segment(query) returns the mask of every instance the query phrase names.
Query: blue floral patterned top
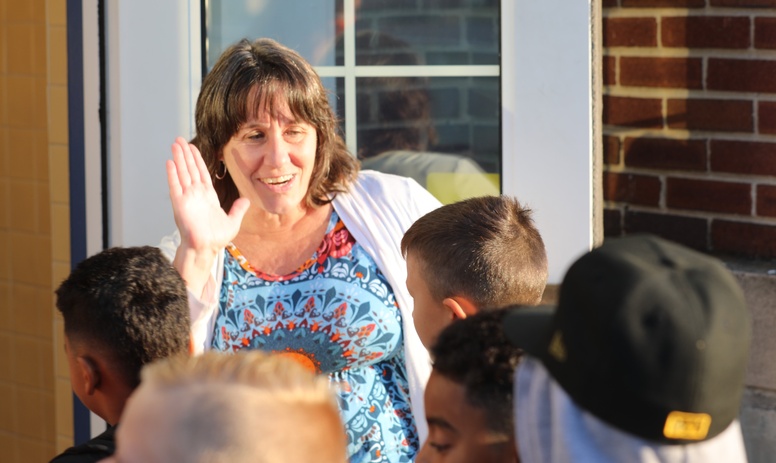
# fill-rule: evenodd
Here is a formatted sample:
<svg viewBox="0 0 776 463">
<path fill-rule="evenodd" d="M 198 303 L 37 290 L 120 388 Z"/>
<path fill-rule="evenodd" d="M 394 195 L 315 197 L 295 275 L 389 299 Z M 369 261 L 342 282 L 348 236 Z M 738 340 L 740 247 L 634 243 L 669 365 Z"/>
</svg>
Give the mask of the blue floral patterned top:
<svg viewBox="0 0 776 463">
<path fill-rule="evenodd" d="M 327 374 L 336 388 L 348 441 L 348 454 L 351 462 L 412 462 L 419 447 L 419 439 L 411 412 L 404 354 L 401 317 L 391 287 L 370 256 L 355 241 L 335 212 L 332 212 L 323 241 L 312 257 L 292 274 L 280 276 L 267 274 L 253 268 L 232 244 L 225 250 L 224 281 L 220 295 L 220 309 L 215 325 L 212 349 L 230 353 L 245 348 L 276 352 L 293 358 L 311 369 Z"/>
</svg>

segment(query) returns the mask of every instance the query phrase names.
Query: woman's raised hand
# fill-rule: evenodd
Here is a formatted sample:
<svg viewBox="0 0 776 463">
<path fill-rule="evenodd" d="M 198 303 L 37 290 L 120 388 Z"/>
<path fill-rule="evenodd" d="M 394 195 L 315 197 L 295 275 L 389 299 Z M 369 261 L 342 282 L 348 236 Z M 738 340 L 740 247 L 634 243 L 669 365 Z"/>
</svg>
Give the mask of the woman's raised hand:
<svg viewBox="0 0 776 463">
<path fill-rule="evenodd" d="M 166 165 L 169 189 L 175 222 L 181 236 L 181 243 L 176 254 L 174 264 L 192 290 L 196 287 L 204 284 L 216 253 L 222 249 L 237 235 L 242 220 L 250 205 L 248 199 L 242 198 L 235 201 L 229 213 L 225 213 L 221 207 L 206 166 L 197 148 L 179 136 L 172 146 L 172 160 L 168 160 Z"/>
<path fill-rule="evenodd" d="M 172 146 L 173 159 L 166 162 L 167 173 L 171 199 L 175 221 L 181 235 L 182 244 L 194 249 L 221 249 L 237 235 L 242 220 L 250 204 L 246 199 L 236 200 L 228 215 L 224 212 L 220 205 L 217 194 L 213 187 L 210 175 L 198 149 L 179 136 Z"/>
</svg>

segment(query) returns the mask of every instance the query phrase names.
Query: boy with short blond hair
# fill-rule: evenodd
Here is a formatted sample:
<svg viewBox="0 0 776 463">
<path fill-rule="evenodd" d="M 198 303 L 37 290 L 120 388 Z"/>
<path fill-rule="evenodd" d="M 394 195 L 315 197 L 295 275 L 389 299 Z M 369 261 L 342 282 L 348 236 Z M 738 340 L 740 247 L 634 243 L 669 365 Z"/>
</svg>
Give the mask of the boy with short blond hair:
<svg viewBox="0 0 776 463">
<path fill-rule="evenodd" d="M 335 397 L 327 377 L 316 375 L 291 357 L 254 350 L 230 355 L 210 351 L 197 357 L 166 359 L 144 368 L 141 385 L 129 400 L 117 437 L 117 451 L 113 458 L 104 462 L 139 463 L 185 462 L 190 463 L 228 462 L 235 463 L 274 463 L 295 462 L 342 463 L 346 461 L 346 436 Z"/>
</svg>

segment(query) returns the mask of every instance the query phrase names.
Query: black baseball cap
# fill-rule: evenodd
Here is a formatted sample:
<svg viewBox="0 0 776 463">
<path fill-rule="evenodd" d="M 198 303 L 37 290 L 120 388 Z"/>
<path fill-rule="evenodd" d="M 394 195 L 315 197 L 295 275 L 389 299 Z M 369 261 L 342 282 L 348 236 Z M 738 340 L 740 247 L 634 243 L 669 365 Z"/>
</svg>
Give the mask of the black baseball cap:
<svg viewBox="0 0 776 463">
<path fill-rule="evenodd" d="M 505 333 L 511 342 L 539 360 L 577 405 L 617 428 L 652 441 L 677 444 L 707 440 L 721 433 L 738 416 L 751 337 L 749 312 L 741 290 L 734 277 L 720 260 L 654 236 L 635 235 L 623 238 L 607 239 L 602 245 L 579 258 L 568 270 L 561 285 L 557 306 L 511 307 L 504 321 Z"/>
</svg>

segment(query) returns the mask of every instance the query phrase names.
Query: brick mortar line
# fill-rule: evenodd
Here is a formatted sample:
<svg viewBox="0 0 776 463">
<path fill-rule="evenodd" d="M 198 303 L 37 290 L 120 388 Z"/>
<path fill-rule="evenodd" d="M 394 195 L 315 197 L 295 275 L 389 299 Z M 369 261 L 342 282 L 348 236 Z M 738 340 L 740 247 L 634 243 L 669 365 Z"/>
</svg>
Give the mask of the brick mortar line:
<svg viewBox="0 0 776 463">
<path fill-rule="evenodd" d="M 602 49 L 602 57 L 653 58 L 708 58 L 731 59 L 742 59 L 742 57 L 752 61 L 772 61 L 776 60 L 776 49 L 754 48 L 751 46 L 747 48 L 728 49 L 722 48 L 693 48 L 671 47 L 607 47 Z"/>
<path fill-rule="evenodd" d="M 776 185 L 776 176 L 771 176 L 748 174 L 743 174 L 715 171 L 708 171 L 704 172 L 666 169 L 647 168 L 624 166 L 616 166 L 604 165 L 604 172 L 608 172 L 629 175 L 646 175 L 660 178 L 661 180 L 667 180 L 668 177 L 680 179 L 691 180 L 717 181 L 726 183 L 749 184 L 755 186 L 765 185 L 770 186 Z"/>
<path fill-rule="evenodd" d="M 751 132 L 725 132 L 679 129 L 664 128 L 658 129 L 646 129 L 637 127 L 619 126 L 607 124 L 602 127 L 604 135 L 637 137 L 652 136 L 656 138 L 666 138 L 674 140 L 697 140 L 708 139 L 726 141 L 760 142 L 765 143 L 769 143 L 776 142 L 776 135 L 772 134 L 763 134 Z"/>
<path fill-rule="evenodd" d="M 707 17 L 711 18 L 720 17 L 776 17 L 776 14 L 771 7 L 752 7 L 748 8 L 742 7 L 713 7 L 691 8 L 666 8 L 656 7 L 652 8 L 604 7 L 602 10 L 602 18 L 625 19 L 653 18 L 672 17 Z"/>
<path fill-rule="evenodd" d="M 655 135 L 663 135 L 656 138 L 667 138 L 673 140 L 704 140 L 708 138 L 715 140 L 738 141 L 762 141 L 766 143 L 776 142 L 776 134 L 760 134 L 752 132 L 724 132 L 693 130 L 665 128 L 667 129 L 648 129 L 641 127 L 632 127 L 620 125 L 604 124 L 602 128 L 603 130 L 603 135 L 641 137 Z"/>
<path fill-rule="evenodd" d="M 746 91 L 694 89 L 668 87 L 624 86 L 620 84 L 612 86 L 608 85 L 603 87 L 603 96 L 626 97 L 649 99 L 687 99 L 694 98 L 705 99 L 728 100 L 732 101 L 739 100 L 744 100 L 756 102 L 776 102 L 776 92 L 770 93 Z"/>
<path fill-rule="evenodd" d="M 749 39 L 750 47 L 755 47 L 756 43 L 756 19 L 760 17 L 761 16 L 750 16 L 749 27 Z"/>
<path fill-rule="evenodd" d="M 776 218 L 770 217 L 757 217 L 702 211 L 698 211 L 683 209 L 660 208 L 613 201 L 604 201 L 604 207 L 611 209 L 619 209 L 624 212 L 620 207 L 622 205 L 627 205 L 627 212 L 635 212 L 650 213 L 658 215 L 670 215 L 682 218 L 687 218 L 704 219 L 710 222 L 714 220 L 722 220 L 740 223 L 755 225 L 776 226 Z"/>
<path fill-rule="evenodd" d="M 768 134 L 756 134 L 758 133 L 745 134 L 738 132 L 723 133 L 719 132 L 710 132 L 663 129 L 648 131 L 631 131 L 626 127 L 621 127 L 622 130 L 612 130 L 612 126 L 605 126 L 610 129 L 602 133 L 606 136 L 613 136 L 627 138 L 653 138 L 680 141 L 704 140 L 717 141 L 745 142 L 750 143 L 772 144 L 776 143 L 776 136 Z"/>
<path fill-rule="evenodd" d="M 750 214 L 753 216 L 757 216 L 757 186 L 759 185 L 753 182 L 750 186 L 750 202 L 751 200 Z"/>
<path fill-rule="evenodd" d="M 660 192 L 658 200 L 658 207 L 662 209 L 667 209 L 667 176 L 664 172 L 662 175 L 658 175 L 660 182 Z M 624 162 L 624 157 L 623 160 Z"/>
</svg>

